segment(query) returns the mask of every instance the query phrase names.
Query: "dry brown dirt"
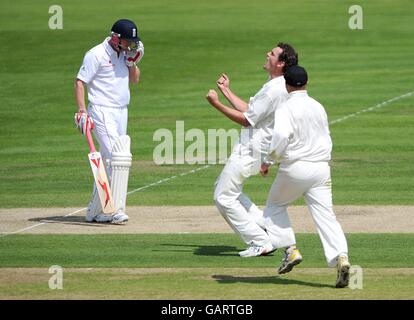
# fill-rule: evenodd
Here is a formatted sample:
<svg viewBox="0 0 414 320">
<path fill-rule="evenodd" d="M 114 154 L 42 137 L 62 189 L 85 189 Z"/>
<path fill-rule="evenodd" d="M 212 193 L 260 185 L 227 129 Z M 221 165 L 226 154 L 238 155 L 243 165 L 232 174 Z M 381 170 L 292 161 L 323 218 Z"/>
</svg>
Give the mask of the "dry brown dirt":
<svg viewBox="0 0 414 320">
<path fill-rule="evenodd" d="M 80 208 L 24 208 L 0 209 L 0 235 L 3 236 L 14 233 L 57 234 L 94 234 L 117 233 L 123 234 L 138 233 L 222 233 L 233 232 L 214 206 L 138 206 L 127 208 L 127 212 L 130 217 L 130 221 L 124 225 L 88 223 L 84 220 L 85 211 Z M 337 218 L 346 233 L 414 233 L 414 206 L 334 206 Z M 289 215 L 295 231 L 305 233 L 316 232 L 311 216 L 305 206 L 291 206 L 289 210 Z"/>
</svg>

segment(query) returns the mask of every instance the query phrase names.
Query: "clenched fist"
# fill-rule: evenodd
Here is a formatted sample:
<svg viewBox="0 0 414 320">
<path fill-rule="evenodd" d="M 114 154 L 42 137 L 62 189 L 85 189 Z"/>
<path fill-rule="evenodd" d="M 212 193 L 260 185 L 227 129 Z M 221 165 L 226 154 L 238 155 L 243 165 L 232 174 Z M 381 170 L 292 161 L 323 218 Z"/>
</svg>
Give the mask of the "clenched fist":
<svg viewBox="0 0 414 320">
<path fill-rule="evenodd" d="M 218 96 L 216 91 L 212 89 L 211 89 L 206 96 L 206 98 L 209 102 L 210 104 L 214 105 L 219 102 Z"/>
<path fill-rule="evenodd" d="M 223 73 L 217 81 L 217 87 L 222 91 L 228 88 L 229 88 L 230 82 L 230 80 L 228 76 L 224 73 Z"/>
</svg>

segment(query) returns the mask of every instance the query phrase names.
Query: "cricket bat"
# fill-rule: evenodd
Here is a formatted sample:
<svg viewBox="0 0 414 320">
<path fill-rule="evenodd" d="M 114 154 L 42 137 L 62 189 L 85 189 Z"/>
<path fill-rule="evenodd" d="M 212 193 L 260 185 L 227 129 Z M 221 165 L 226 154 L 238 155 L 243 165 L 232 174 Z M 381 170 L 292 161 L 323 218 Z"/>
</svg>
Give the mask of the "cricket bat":
<svg viewBox="0 0 414 320">
<path fill-rule="evenodd" d="M 102 159 L 100 152 L 96 151 L 91 133 L 89 127 L 86 131 L 86 135 L 88 142 L 90 150 L 88 156 L 91 167 L 95 182 L 102 208 L 103 213 L 110 214 L 114 213 L 115 209 L 111 190 L 109 181 L 106 173 L 105 166 Z"/>
</svg>

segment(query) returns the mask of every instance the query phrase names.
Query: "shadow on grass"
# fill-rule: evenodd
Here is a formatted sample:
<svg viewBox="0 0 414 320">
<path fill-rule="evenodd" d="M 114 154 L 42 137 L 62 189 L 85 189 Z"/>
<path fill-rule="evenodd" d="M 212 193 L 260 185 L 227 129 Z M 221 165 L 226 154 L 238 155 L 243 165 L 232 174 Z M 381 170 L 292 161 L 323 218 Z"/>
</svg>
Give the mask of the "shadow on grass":
<svg viewBox="0 0 414 320">
<path fill-rule="evenodd" d="M 181 247 L 188 248 L 181 250 L 166 250 L 170 251 L 184 252 L 183 251 L 189 252 L 193 252 L 194 255 L 205 256 L 235 256 L 239 257 L 238 251 L 240 251 L 240 249 L 234 246 L 207 245 L 195 245 L 189 244 L 191 245 L 175 244 L 162 244 L 162 246 Z M 273 256 L 270 254 L 264 257 Z"/>
<path fill-rule="evenodd" d="M 238 256 L 237 252 L 237 248 L 233 246 L 219 246 L 210 245 L 206 246 L 198 246 L 194 251 L 194 255 L 207 256 Z"/>
<path fill-rule="evenodd" d="M 238 256 L 237 252 L 237 248 L 233 246 L 213 246 L 215 245 L 208 246 L 192 245 L 174 244 L 171 243 L 167 244 L 161 244 L 161 246 L 178 247 L 181 249 L 166 249 L 165 251 L 171 252 L 175 251 L 176 252 L 193 252 L 194 255 L 209 256 Z M 161 250 L 156 250 L 159 251 Z"/>
<path fill-rule="evenodd" d="M 283 278 L 276 276 L 266 276 L 262 277 L 242 276 L 220 275 L 213 275 L 212 278 L 218 282 L 222 284 L 246 283 L 259 284 L 267 284 L 290 285 L 297 285 L 313 287 L 320 288 L 335 288 L 335 285 L 330 285 L 319 283 L 315 283 L 304 281 L 292 279 Z"/>
<path fill-rule="evenodd" d="M 50 216 L 46 217 L 41 217 L 31 218 L 27 220 L 32 222 L 49 223 L 54 223 L 65 224 L 82 226 L 91 227 L 99 227 L 116 226 L 116 224 L 106 223 L 89 222 L 85 221 L 85 217 L 83 216 Z"/>
</svg>

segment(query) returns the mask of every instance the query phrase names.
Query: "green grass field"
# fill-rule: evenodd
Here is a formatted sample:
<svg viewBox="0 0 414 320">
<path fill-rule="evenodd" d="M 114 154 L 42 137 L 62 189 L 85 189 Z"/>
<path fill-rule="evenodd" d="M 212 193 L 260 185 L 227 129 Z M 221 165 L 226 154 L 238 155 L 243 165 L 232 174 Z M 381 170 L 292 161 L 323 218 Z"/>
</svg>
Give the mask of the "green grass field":
<svg viewBox="0 0 414 320">
<path fill-rule="evenodd" d="M 0 199 L 3 207 L 84 206 L 88 200 L 92 182 L 87 160 L 87 144 L 74 127 L 72 118 L 76 108 L 72 86 L 85 52 L 103 40 L 115 20 L 126 15 L 136 21 L 146 49 L 141 65 L 142 80 L 139 86 L 133 88 L 129 114 L 129 131 L 134 159 L 129 186 L 131 190 L 200 166 L 196 165 L 156 166 L 152 161 L 152 153 L 158 142 L 152 140 L 155 131 L 160 128 L 175 130 L 175 121 L 185 121 L 185 128 L 214 129 L 238 128 L 206 103 L 204 97 L 222 71 L 230 74 L 232 89 L 245 99 L 255 94 L 266 80 L 266 74 L 262 69 L 267 51 L 279 41 L 287 41 L 294 45 L 300 54 L 300 61 L 308 70 L 310 78 L 309 93 L 324 104 L 331 121 L 412 91 L 414 47 L 412 18 L 414 9 L 411 1 L 364 1 L 364 30 L 350 30 L 348 26 L 350 1 L 278 1 L 210 1 L 156 1 L 124 2 L 114 7 L 111 1 L 60 1 L 63 11 L 63 30 L 48 30 L 50 1 L 3 1 L 0 16 L 0 39 L 4 45 L 0 49 L 1 106 L 0 111 Z M 332 126 L 334 199 L 336 204 L 414 204 L 414 171 L 410 161 L 414 158 L 412 138 L 414 134 L 414 96 L 394 102 L 376 111 L 365 113 Z M 130 205 L 174 204 L 179 205 L 212 204 L 212 186 L 222 167 L 217 165 L 200 172 L 131 195 L 128 200 Z M 246 191 L 259 203 L 264 203 L 271 180 L 254 177 L 247 182 Z"/>
<path fill-rule="evenodd" d="M 414 238 L 413 234 L 348 234 L 351 263 L 362 267 L 363 275 L 362 289 L 340 290 L 334 288 L 336 273 L 335 269 L 326 268 L 319 240 L 315 234 L 299 234 L 297 239 L 304 257 L 304 262 L 288 275 L 277 276 L 276 271 L 283 254 L 277 251 L 270 256 L 247 259 L 240 258 L 237 253 L 244 248 L 232 234 L 163 234 L 142 235 L 106 235 L 102 236 L 68 235 L 19 235 L 6 237 L 0 241 L 0 267 L 3 271 L 0 277 L 0 298 L 33 298 L 37 299 L 66 298 L 159 299 L 413 299 L 414 271 L 412 267 Z M 50 290 L 48 286 L 49 275 L 48 268 L 53 265 L 60 265 L 63 269 L 64 290 Z"/>
<path fill-rule="evenodd" d="M 213 0 L 209 1 L 175 0 L 168 1 L 154 0 L 129 1 L 63 0 L 58 1 L 0 0 L 0 199 L 2 208 L 57 207 L 85 207 L 89 199 L 92 183 L 85 140 L 74 127 L 73 116 L 77 109 L 73 92 L 73 82 L 86 51 L 104 40 L 115 20 L 125 17 L 136 21 L 145 47 L 145 55 L 140 65 L 142 82 L 131 90 L 128 132 L 132 140 L 133 165 L 130 172 L 129 187 L 131 191 L 172 176 L 178 177 L 133 193 L 128 198 L 128 205 L 212 205 L 213 185 L 223 165 L 214 165 L 194 173 L 187 173 L 204 165 L 154 165 L 152 152 L 159 142 L 153 141 L 154 132 L 162 127 L 175 131 L 176 121 L 185 121 L 185 128 L 214 129 L 239 128 L 209 106 L 204 97 L 222 72 L 229 74 L 233 91 L 246 100 L 257 92 L 266 80 L 267 75 L 262 69 L 267 51 L 280 41 L 290 42 L 299 52 L 300 64 L 306 67 L 310 76 L 309 93 L 324 105 L 332 122 L 413 91 L 414 57 L 414 5 L 411 0 L 367 0 L 360 3 L 364 11 L 364 30 L 350 30 L 348 8 L 355 3 L 349 0 L 335 1 Z M 349 235 L 351 262 L 364 267 L 364 290 L 334 290 L 335 270 L 325 268 L 320 242 L 315 235 L 298 235 L 306 259 L 291 275 L 279 277 L 274 273 L 282 254 L 244 261 L 235 255 L 244 247 L 236 235 L 153 235 L 120 236 L 19 235 L 0 237 L 0 299 L 132 298 L 143 299 L 413 299 L 413 234 Z M 414 205 L 414 143 L 414 94 L 388 103 L 380 108 L 348 118 L 330 126 L 334 144 L 332 167 L 334 203 L 344 205 Z M 272 178 L 251 177 L 243 189 L 258 204 L 264 205 Z M 47 270 L 54 263 L 65 268 L 65 290 L 49 290 Z M 54 3 L 63 7 L 63 30 L 50 30 L 48 9 Z"/>
</svg>

